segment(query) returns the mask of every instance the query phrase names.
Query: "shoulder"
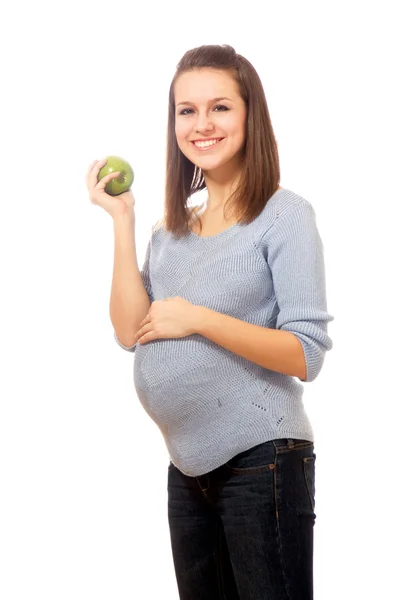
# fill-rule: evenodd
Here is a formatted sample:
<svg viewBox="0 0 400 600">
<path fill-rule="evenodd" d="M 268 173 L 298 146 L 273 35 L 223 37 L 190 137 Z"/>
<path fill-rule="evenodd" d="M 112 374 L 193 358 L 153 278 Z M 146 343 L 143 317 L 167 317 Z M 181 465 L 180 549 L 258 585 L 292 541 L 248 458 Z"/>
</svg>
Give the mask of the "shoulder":
<svg viewBox="0 0 400 600">
<path fill-rule="evenodd" d="M 313 207 L 309 201 L 299 194 L 292 191 L 286 188 L 280 188 L 270 199 L 267 203 L 266 207 L 266 211 L 271 213 L 277 219 L 284 217 L 294 211 L 298 211 L 305 210 L 306 212 L 313 211 Z"/>
<path fill-rule="evenodd" d="M 256 246 L 263 248 L 271 248 L 276 242 L 279 246 L 285 239 L 294 238 L 304 239 L 310 236 L 316 227 L 315 213 L 311 203 L 302 196 L 286 188 L 280 188 L 268 201 L 263 211 L 257 221 L 257 226 L 254 235 Z"/>
<path fill-rule="evenodd" d="M 315 212 L 311 203 L 301 195 L 286 188 L 280 188 L 268 201 L 265 208 L 262 213 L 262 218 L 260 223 L 263 235 L 272 230 L 291 222 L 296 222 L 298 219 L 315 220 Z"/>
</svg>

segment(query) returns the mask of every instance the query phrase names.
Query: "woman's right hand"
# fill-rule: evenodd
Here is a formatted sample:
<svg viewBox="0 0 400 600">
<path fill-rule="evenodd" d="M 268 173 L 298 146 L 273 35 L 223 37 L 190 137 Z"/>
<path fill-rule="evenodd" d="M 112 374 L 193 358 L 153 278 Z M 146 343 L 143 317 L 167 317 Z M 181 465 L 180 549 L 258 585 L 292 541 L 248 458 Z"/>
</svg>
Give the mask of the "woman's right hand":
<svg viewBox="0 0 400 600">
<path fill-rule="evenodd" d="M 135 201 L 131 189 L 117 196 L 112 196 L 106 193 L 105 188 L 107 183 L 113 179 L 119 176 L 119 172 L 112 173 L 103 177 L 99 182 L 98 177 L 99 172 L 107 162 L 107 158 L 102 160 L 95 160 L 90 166 L 88 170 L 86 180 L 89 193 L 89 198 L 92 203 L 101 207 L 110 214 L 113 219 L 126 214 L 133 213 Z"/>
</svg>

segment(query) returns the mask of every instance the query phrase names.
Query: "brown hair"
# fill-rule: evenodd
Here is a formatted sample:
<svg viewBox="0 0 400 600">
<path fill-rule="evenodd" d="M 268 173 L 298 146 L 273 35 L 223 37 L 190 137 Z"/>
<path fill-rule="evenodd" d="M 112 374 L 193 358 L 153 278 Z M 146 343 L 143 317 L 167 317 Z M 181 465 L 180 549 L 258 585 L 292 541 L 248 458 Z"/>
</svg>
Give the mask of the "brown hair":
<svg viewBox="0 0 400 600">
<path fill-rule="evenodd" d="M 181 237 L 189 233 L 189 223 L 192 217 L 187 204 L 189 197 L 206 187 L 203 175 L 200 169 L 187 159 L 178 146 L 175 133 L 175 96 L 174 89 L 177 78 L 185 72 L 206 67 L 230 72 L 238 83 L 241 96 L 246 105 L 247 114 L 246 135 L 241 177 L 238 187 L 229 200 L 229 206 L 234 208 L 235 217 L 242 223 L 249 224 L 261 213 L 269 199 L 278 190 L 280 179 L 280 171 L 278 149 L 272 126 L 264 90 L 260 79 L 256 71 L 249 61 L 237 53 L 230 45 L 206 45 L 187 51 L 178 64 L 176 71 L 170 86 L 167 140 L 166 182 L 163 226 L 176 237 Z"/>
</svg>

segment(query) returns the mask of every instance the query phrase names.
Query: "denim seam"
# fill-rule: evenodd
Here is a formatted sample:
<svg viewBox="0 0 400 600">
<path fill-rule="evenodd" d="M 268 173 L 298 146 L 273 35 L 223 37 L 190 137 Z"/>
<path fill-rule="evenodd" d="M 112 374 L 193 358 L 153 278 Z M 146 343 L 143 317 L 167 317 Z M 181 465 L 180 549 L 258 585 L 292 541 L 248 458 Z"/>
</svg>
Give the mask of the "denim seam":
<svg viewBox="0 0 400 600">
<path fill-rule="evenodd" d="M 265 472 L 274 468 L 274 465 L 271 463 L 255 467 L 246 467 L 242 468 L 238 467 L 232 467 L 227 463 L 223 466 L 231 472 L 240 475 L 245 475 L 260 474 Z"/>
<path fill-rule="evenodd" d="M 210 475 L 206 474 L 202 476 L 201 477 L 205 477 L 207 478 L 207 487 L 203 487 L 200 481 L 200 479 L 201 478 L 199 477 L 196 477 L 196 481 L 200 489 L 203 496 L 208 500 L 206 491 L 207 492 L 209 490 L 210 486 L 210 481 L 209 476 Z"/>
<path fill-rule="evenodd" d="M 309 462 L 313 462 L 315 466 L 315 457 L 314 455 L 311 457 L 307 457 L 303 458 L 303 471 L 305 479 L 306 485 L 307 490 L 310 503 L 311 509 L 314 513 L 315 509 L 315 497 L 311 492 L 310 485 L 311 487 L 311 482 L 310 482 L 306 466 Z"/>
<path fill-rule="evenodd" d="M 277 479 L 278 471 L 277 466 L 277 462 L 278 454 L 276 446 L 274 442 L 275 450 L 276 448 L 274 467 L 274 491 L 275 505 L 276 521 L 277 539 L 277 543 L 282 571 L 284 582 L 287 598 L 287 600 L 290 600 L 290 596 L 289 591 L 287 585 L 287 580 L 286 575 L 282 553 L 281 538 L 279 521 L 280 523 L 279 514 L 278 502 Z"/>
</svg>

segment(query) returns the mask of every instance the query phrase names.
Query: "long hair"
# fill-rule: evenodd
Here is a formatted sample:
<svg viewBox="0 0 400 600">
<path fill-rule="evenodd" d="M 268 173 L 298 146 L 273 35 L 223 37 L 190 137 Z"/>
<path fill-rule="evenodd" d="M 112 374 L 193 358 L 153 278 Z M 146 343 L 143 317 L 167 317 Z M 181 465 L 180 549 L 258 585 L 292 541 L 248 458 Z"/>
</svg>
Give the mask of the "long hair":
<svg viewBox="0 0 400 600">
<path fill-rule="evenodd" d="M 280 182 L 280 170 L 277 144 L 272 126 L 264 90 L 260 78 L 252 64 L 228 45 L 206 45 L 187 51 L 178 64 L 169 91 L 165 196 L 163 226 L 177 238 L 189 234 L 189 224 L 192 218 L 188 203 L 189 197 L 206 187 L 204 177 L 200 169 L 187 159 L 178 146 L 175 133 L 175 82 L 180 75 L 192 70 L 206 67 L 226 71 L 232 74 L 238 84 L 241 96 L 245 103 L 247 112 L 245 144 L 241 168 L 241 177 L 237 188 L 227 203 L 227 208 L 232 209 L 239 223 L 248 224 L 261 213 L 270 197 L 276 192 Z"/>
</svg>

